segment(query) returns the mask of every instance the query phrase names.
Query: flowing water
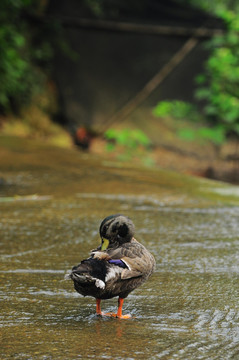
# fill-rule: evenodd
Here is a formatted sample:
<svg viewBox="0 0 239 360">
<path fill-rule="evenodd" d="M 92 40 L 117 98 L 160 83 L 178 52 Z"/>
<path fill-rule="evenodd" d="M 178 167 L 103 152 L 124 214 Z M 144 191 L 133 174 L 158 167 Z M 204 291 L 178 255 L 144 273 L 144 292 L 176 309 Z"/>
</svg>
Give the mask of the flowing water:
<svg viewBox="0 0 239 360">
<path fill-rule="evenodd" d="M 1 261 L 0 270 L 1 288 L 0 293 L 1 359 L 68 359 L 239 359 L 239 281 L 239 192 L 237 187 L 228 187 L 219 183 L 193 179 L 164 171 L 126 166 L 92 158 L 79 152 L 40 147 L 31 143 L 16 144 L 14 140 L 10 150 L 0 146 L 1 161 L 0 186 L 0 247 Z M 95 299 L 84 298 L 74 291 L 72 282 L 63 280 L 65 272 L 84 258 L 99 244 L 98 226 L 105 216 L 119 212 L 131 217 L 136 227 L 136 238 L 154 254 L 158 268 L 149 281 L 129 295 L 125 302 L 123 311 L 134 316 L 129 320 L 95 316 Z M 102 302 L 103 311 L 116 311 L 117 298 Z"/>
</svg>

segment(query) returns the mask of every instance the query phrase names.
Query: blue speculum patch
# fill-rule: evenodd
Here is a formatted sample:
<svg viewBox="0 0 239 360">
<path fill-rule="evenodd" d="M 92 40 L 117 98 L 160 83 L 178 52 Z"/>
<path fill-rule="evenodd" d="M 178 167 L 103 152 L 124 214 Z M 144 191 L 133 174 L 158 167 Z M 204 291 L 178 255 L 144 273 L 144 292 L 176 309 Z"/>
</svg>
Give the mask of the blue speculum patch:
<svg viewBox="0 0 239 360">
<path fill-rule="evenodd" d="M 107 261 L 110 263 L 118 266 L 119 266 L 123 268 L 127 268 L 127 266 L 122 260 L 118 259 L 111 259 Z"/>
</svg>

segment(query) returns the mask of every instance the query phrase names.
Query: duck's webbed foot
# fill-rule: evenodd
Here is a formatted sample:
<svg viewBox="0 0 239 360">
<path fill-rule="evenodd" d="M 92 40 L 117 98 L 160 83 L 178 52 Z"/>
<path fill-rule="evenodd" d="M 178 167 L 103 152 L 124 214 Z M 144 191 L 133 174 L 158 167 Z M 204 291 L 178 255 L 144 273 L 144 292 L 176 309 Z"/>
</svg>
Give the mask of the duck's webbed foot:
<svg viewBox="0 0 239 360">
<path fill-rule="evenodd" d="M 118 308 L 117 313 L 105 313 L 101 311 L 101 309 L 100 305 L 101 299 L 97 299 L 96 302 L 96 311 L 97 315 L 113 317 L 121 319 L 129 319 L 133 317 L 129 314 L 125 315 L 122 314 L 122 310 L 124 299 L 120 298 L 118 300 Z"/>
</svg>

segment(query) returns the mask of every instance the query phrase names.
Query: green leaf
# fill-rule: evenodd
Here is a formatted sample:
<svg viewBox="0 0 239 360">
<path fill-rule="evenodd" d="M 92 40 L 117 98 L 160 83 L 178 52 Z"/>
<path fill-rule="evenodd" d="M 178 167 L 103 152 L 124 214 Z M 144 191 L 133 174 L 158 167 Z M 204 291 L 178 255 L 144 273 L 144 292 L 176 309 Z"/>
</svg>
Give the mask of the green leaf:
<svg viewBox="0 0 239 360">
<path fill-rule="evenodd" d="M 153 114 L 157 117 L 162 117 L 169 116 L 171 112 L 172 106 L 171 102 L 167 101 L 161 101 L 161 102 L 157 104 L 157 105 L 153 110 Z"/>
<path fill-rule="evenodd" d="M 210 90 L 207 88 L 200 88 L 196 90 L 195 95 L 196 99 L 200 100 L 205 99 L 207 99 L 210 95 Z"/>
<path fill-rule="evenodd" d="M 221 145 L 225 140 L 225 128 L 224 128 L 221 126 L 212 128 L 206 127 L 202 127 L 198 129 L 198 135 L 202 138 L 211 141 L 217 145 Z"/>
<path fill-rule="evenodd" d="M 197 76 L 196 77 L 195 79 L 197 84 L 200 85 L 204 84 L 206 80 L 206 76 L 203 74 L 201 74 Z"/>
<path fill-rule="evenodd" d="M 111 143 L 107 143 L 106 146 L 106 150 L 109 152 L 111 152 L 115 150 L 115 145 Z"/>
<path fill-rule="evenodd" d="M 196 134 L 195 130 L 193 130 L 189 128 L 183 128 L 185 129 L 180 129 L 178 132 L 178 136 L 182 139 L 187 141 L 191 141 L 195 140 L 196 136 Z"/>
<path fill-rule="evenodd" d="M 112 139 L 116 139 L 117 137 L 117 133 L 115 129 L 109 129 L 104 133 L 106 134 L 104 134 L 106 138 L 110 140 Z"/>
</svg>

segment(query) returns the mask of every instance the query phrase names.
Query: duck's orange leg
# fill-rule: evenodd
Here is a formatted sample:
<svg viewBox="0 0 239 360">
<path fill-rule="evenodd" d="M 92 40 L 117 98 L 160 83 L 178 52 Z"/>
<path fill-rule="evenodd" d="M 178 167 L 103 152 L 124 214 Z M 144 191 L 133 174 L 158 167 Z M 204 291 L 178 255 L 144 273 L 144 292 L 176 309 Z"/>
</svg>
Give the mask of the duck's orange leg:
<svg viewBox="0 0 239 360">
<path fill-rule="evenodd" d="M 96 314 L 99 315 L 106 316 L 115 317 L 123 319 L 127 319 L 131 318 L 131 315 L 122 315 L 122 310 L 124 299 L 119 297 L 118 302 L 118 308 L 117 313 L 105 313 L 101 311 L 101 305 L 100 307 L 101 301 L 101 299 L 96 299 Z"/>
<path fill-rule="evenodd" d="M 115 315 L 119 318 L 123 319 L 127 319 L 131 318 L 131 315 L 130 314 L 124 315 L 122 315 L 122 310 L 124 299 L 119 297 L 118 302 L 118 308 L 117 315 Z"/>
<path fill-rule="evenodd" d="M 116 317 L 117 315 L 118 314 L 110 313 L 105 313 L 101 311 L 101 299 L 98 299 L 97 297 L 96 302 L 96 314 L 98 315 L 105 316 L 109 316 Z"/>
<path fill-rule="evenodd" d="M 96 314 L 98 315 L 102 315 L 101 308 L 100 303 L 101 305 L 101 299 L 96 299 Z"/>
</svg>

